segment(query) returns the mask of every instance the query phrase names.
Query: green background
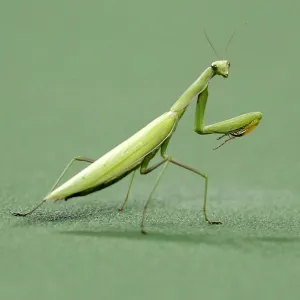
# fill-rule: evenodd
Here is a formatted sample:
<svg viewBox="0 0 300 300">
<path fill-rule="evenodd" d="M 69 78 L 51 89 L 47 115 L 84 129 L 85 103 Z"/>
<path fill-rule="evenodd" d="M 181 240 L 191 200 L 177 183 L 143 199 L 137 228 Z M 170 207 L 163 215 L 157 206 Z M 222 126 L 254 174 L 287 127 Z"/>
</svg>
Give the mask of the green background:
<svg viewBox="0 0 300 300">
<path fill-rule="evenodd" d="M 0 132 L 1 136 L 0 245 L 0 295 L 1 299 L 223 299 L 299 299 L 300 254 L 299 217 L 299 97 L 299 16 L 300 2 L 291 0 L 213 1 L 137 1 L 28 0 L 24 1 L 1 1 L 0 8 Z M 66 203 L 48 204 L 26 219 L 12 218 L 9 211 L 30 209 L 44 197 L 63 168 L 72 157 L 79 155 L 97 158 L 127 138 L 170 107 L 181 94 L 216 57 L 204 37 L 204 26 L 222 58 L 227 40 L 236 28 L 236 35 L 225 57 L 232 62 L 229 79 L 216 78 L 211 82 L 206 117 L 206 125 L 250 111 L 261 111 L 264 117 L 258 128 L 244 138 L 235 140 L 216 151 L 211 150 L 219 143 L 214 136 L 199 136 L 193 131 L 195 102 L 189 107 L 169 146 L 168 153 L 179 160 L 200 169 L 209 175 L 208 215 L 225 223 L 213 228 L 204 223 L 201 211 L 204 180 L 174 166 L 169 167 L 149 209 L 146 224 L 149 236 L 138 233 L 142 207 L 153 185 L 158 172 L 142 177 L 137 175 L 127 207 L 123 214 L 117 211 L 126 193 L 128 178 L 102 192 Z M 86 164 L 80 162 L 67 176 L 81 169 Z"/>
</svg>

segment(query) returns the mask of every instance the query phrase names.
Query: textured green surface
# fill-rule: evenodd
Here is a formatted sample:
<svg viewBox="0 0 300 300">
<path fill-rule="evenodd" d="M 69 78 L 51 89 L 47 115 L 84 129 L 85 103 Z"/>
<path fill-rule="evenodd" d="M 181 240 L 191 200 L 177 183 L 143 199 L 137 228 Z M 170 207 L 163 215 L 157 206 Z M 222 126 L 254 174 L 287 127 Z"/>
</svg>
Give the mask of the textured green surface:
<svg viewBox="0 0 300 300">
<path fill-rule="evenodd" d="M 299 299 L 300 253 L 299 216 L 299 109 L 299 2 L 293 1 L 139 1 L 31 1 L 2 1 L 0 5 L 0 83 L 1 188 L 0 193 L 0 299 L 7 299 L 173 299 Z M 216 78 L 211 83 L 205 122 L 210 123 L 250 111 L 260 111 L 264 114 L 261 124 L 251 135 L 231 142 L 217 151 L 211 151 L 218 144 L 213 136 L 201 137 L 193 132 L 194 103 L 187 111 L 169 147 L 170 155 L 209 174 L 208 214 L 225 223 L 221 226 L 210 228 L 203 220 L 201 212 L 203 181 L 192 174 L 170 165 L 150 207 L 146 224 L 149 236 L 141 236 L 138 231 L 142 206 L 154 183 L 157 173 L 136 177 L 127 209 L 122 213 L 116 212 L 125 195 L 128 178 L 113 187 L 88 197 L 54 205 L 46 205 L 27 219 L 11 218 L 8 211 L 29 209 L 45 195 L 63 168 L 73 156 L 82 155 L 93 158 L 99 157 L 169 108 L 194 79 L 216 58 L 203 36 L 204 25 L 220 54 L 232 32 L 237 27 L 237 34 L 226 55 L 233 65 L 228 79 Z M 68 175 L 81 169 L 79 163 Z"/>
</svg>

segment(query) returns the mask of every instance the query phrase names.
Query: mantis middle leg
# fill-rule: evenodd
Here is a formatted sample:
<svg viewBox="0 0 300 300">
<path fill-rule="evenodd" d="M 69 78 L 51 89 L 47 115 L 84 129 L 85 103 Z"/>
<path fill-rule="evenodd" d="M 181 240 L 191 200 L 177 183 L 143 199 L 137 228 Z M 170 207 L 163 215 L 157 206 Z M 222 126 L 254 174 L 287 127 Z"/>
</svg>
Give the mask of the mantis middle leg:
<svg viewBox="0 0 300 300">
<path fill-rule="evenodd" d="M 142 163 L 143 167 L 141 169 L 141 174 L 147 174 L 151 172 L 165 162 L 163 161 L 162 161 L 158 163 L 147 169 L 147 166 L 150 161 L 156 154 L 159 149 L 157 149 L 149 154 L 145 157 Z M 123 211 L 126 204 L 128 200 L 129 195 L 132 185 L 136 173 L 136 169 L 135 169 L 132 174 L 130 181 L 129 187 L 124 201 L 123 202 L 121 206 L 118 210 L 121 211 Z M 146 164 L 146 170 L 144 167 Z"/>
<path fill-rule="evenodd" d="M 155 156 L 156 153 L 152 154 L 144 159 L 141 166 L 140 173 L 143 174 L 147 174 L 163 164 L 165 164 L 162 170 L 158 176 L 149 196 L 145 204 L 143 209 L 143 213 L 141 223 L 141 232 L 146 235 L 146 231 L 144 229 L 144 224 L 146 213 L 148 207 L 153 194 L 159 183 L 169 163 L 171 163 L 192 172 L 199 175 L 205 179 L 205 185 L 203 205 L 203 212 L 205 219 L 208 224 L 223 224 L 218 221 L 210 221 L 207 216 L 206 210 L 207 196 L 208 183 L 208 179 L 207 175 L 200 171 L 178 161 L 167 155 L 166 151 L 170 138 L 162 144 L 161 150 L 161 154 L 164 159 L 152 167 L 148 168 L 149 161 Z"/>
</svg>

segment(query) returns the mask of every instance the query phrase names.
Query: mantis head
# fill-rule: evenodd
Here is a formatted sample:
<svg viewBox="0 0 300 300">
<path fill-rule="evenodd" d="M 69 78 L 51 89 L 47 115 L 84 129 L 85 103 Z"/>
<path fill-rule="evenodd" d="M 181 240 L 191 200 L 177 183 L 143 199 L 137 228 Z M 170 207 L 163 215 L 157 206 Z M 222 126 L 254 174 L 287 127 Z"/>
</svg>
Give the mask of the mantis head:
<svg viewBox="0 0 300 300">
<path fill-rule="evenodd" d="M 221 61 L 216 61 L 211 64 L 211 67 L 215 73 L 215 74 L 223 76 L 225 78 L 227 78 L 229 74 L 230 62 L 226 60 L 219 60 Z"/>
<path fill-rule="evenodd" d="M 222 77 L 227 78 L 229 74 L 230 62 L 226 60 L 218 60 L 220 61 L 216 61 L 211 64 L 211 67 L 214 72 L 214 74 L 224 76 Z M 215 48 L 209 38 L 204 28 L 204 33 L 207 40 L 214 52 L 215 52 L 216 56 L 220 58 Z M 235 33 L 234 31 L 227 43 L 225 50 L 225 55 L 231 41 Z"/>
</svg>

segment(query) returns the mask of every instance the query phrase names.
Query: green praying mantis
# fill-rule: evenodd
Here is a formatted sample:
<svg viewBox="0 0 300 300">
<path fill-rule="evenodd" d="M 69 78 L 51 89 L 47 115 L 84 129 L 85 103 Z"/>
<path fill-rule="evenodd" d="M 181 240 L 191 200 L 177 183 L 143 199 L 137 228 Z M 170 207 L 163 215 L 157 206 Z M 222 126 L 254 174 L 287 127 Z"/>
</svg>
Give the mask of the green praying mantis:
<svg viewBox="0 0 300 300">
<path fill-rule="evenodd" d="M 50 191 L 38 205 L 30 211 L 26 213 L 11 213 L 15 216 L 26 216 L 31 214 L 45 202 L 50 201 L 68 200 L 75 197 L 85 196 L 111 186 L 130 174 L 132 174 L 126 196 L 124 201 L 118 211 L 123 210 L 127 202 L 135 175 L 138 169 L 141 175 L 148 174 L 163 165 L 163 167 L 157 178 L 148 198 L 144 205 L 141 221 L 141 233 L 146 234 L 144 227 L 146 212 L 153 194 L 159 183 L 167 167 L 170 163 L 194 173 L 198 175 L 204 179 L 204 192 L 202 209 L 205 220 L 208 224 L 222 224 L 221 222 L 209 220 L 206 210 L 208 183 L 208 177 L 205 173 L 183 163 L 174 158 L 167 153 L 167 148 L 172 136 L 176 130 L 178 124 L 188 107 L 197 95 L 197 98 L 194 125 L 195 132 L 201 135 L 216 134 L 222 134 L 219 138 L 228 137 L 219 147 L 228 141 L 238 137 L 242 137 L 251 132 L 259 123 L 262 117 L 262 112 L 254 112 L 248 113 L 210 125 L 204 125 L 204 117 L 208 96 L 208 86 L 210 81 L 216 76 L 228 77 L 230 68 L 230 62 L 226 60 L 219 60 L 214 62 L 208 67 L 204 71 L 186 90 L 169 110 L 161 115 L 129 138 L 96 160 L 80 156 L 75 157 L 70 161 L 61 174 Z M 63 176 L 75 161 L 88 162 L 88 166 L 61 185 L 58 186 Z M 160 149 L 162 160 L 149 167 L 151 160 L 155 157 Z"/>
</svg>

